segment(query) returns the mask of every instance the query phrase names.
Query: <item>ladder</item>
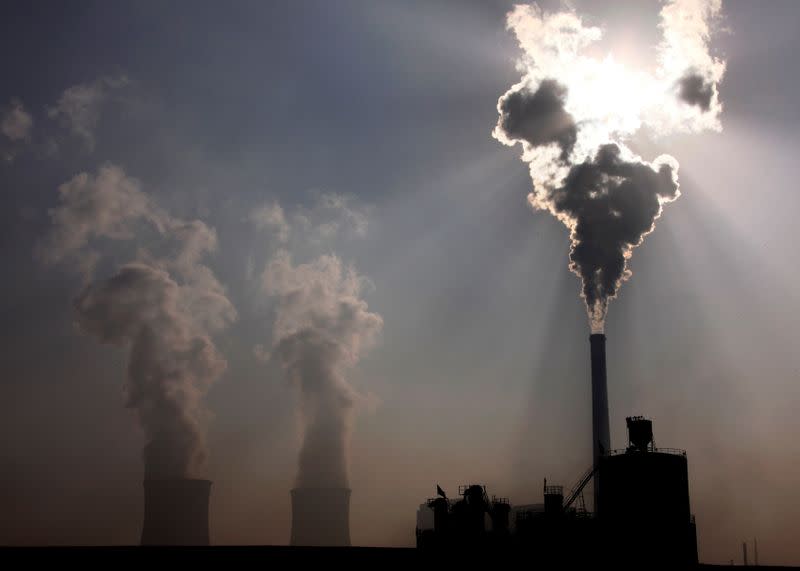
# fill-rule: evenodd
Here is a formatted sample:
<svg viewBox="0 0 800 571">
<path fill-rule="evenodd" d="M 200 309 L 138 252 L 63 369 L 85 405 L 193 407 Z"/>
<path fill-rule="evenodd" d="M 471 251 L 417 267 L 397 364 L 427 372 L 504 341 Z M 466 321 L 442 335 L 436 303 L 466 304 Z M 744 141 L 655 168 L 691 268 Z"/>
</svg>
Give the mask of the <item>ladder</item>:
<svg viewBox="0 0 800 571">
<path fill-rule="evenodd" d="M 593 476 L 595 471 L 593 465 L 583 474 L 577 484 L 572 489 L 569 495 L 563 505 L 563 510 L 567 510 L 575 501 L 580 496 L 582 499 L 582 492 L 584 487 Z"/>
</svg>

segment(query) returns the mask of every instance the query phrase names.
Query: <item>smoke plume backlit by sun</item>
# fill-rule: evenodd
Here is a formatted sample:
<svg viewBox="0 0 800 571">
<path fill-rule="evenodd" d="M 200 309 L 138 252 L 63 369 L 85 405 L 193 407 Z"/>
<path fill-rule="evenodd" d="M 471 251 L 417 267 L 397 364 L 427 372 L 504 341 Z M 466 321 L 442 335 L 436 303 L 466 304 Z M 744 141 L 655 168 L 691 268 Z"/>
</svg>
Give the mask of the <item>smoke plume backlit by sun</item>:
<svg viewBox="0 0 800 571">
<path fill-rule="evenodd" d="M 588 51 L 604 36 L 601 28 L 586 25 L 579 15 L 570 11 L 548 14 L 535 5 L 517 5 L 507 16 L 507 27 L 514 32 L 523 54 L 517 65 L 524 76 L 498 100 L 499 119 L 492 136 L 505 145 L 522 144 L 522 160 L 528 163 L 534 188 L 527 200 L 534 209 L 549 211 L 567 226 L 571 236 L 570 269 L 582 279 L 582 290 L 593 332 L 602 331 L 609 301 L 617 296 L 619 285 L 631 275 L 626 263 L 633 251 L 652 230 L 663 206 L 679 197 L 678 160 L 666 154 L 646 161 L 626 145 L 631 136 L 643 129 L 656 136 L 676 132 L 721 131 L 719 85 L 725 70 L 725 62 L 709 53 L 713 24 L 720 14 L 722 0 L 670 0 L 660 11 L 661 42 L 656 46 L 656 60 L 651 69 L 632 69 L 610 54 L 598 57 Z"/>
</svg>

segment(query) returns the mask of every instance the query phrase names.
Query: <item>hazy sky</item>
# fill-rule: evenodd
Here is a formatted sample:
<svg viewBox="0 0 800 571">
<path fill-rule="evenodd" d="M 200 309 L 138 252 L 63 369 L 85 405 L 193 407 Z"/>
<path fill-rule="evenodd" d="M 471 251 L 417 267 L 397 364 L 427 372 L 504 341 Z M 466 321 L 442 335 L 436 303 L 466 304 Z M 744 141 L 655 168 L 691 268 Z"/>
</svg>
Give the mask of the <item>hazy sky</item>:
<svg viewBox="0 0 800 571">
<path fill-rule="evenodd" d="M 531 179 L 518 151 L 492 139 L 498 97 L 519 79 L 517 46 L 504 21 L 512 1 L 301 1 L 293 2 L 75 2 L 5 1 L 0 8 L 0 158 L 2 263 L 0 337 L 0 544 L 130 544 L 138 542 L 142 515 L 142 434 L 133 412 L 124 408 L 125 354 L 76 331 L 72 300 L 82 288 L 80 276 L 63 266 L 44 267 L 33 252 L 50 227 L 48 209 L 58 206 L 58 187 L 78 174 L 117 164 L 174 217 L 206 222 L 218 232 L 218 251 L 206 259 L 238 311 L 238 321 L 213 337 L 229 368 L 207 394 L 212 543 L 286 544 L 289 536 L 289 492 L 298 470 L 297 395 L 278 366 L 262 359 L 272 340 L 274 309 L 254 284 L 279 239 L 253 222 L 253 212 L 278 202 L 303 238 L 288 241 L 297 264 L 333 252 L 369 279 L 360 294 L 384 323 L 375 345 L 348 378 L 364 397 L 358 402 L 351 454 L 352 540 L 359 545 L 413 545 L 416 507 L 440 485 L 449 491 L 474 480 L 518 504 L 539 501 L 542 477 L 571 486 L 591 462 L 588 327 L 578 279 L 567 270 L 568 235 L 559 221 L 526 205 Z M 768 3 L 724 1 L 723 31 L 713 42 L 728 64 L 721 88 L 723 132 L 634 140 L 636 151 L 651 158 L 666 151 L 680 160 L 681 193 L 631 259 L 632 276 L 610 307 L 606 325 L 612 444 L 625 445 L 625 415 L 651 416 L 657 445 L 687 449 L 701 561 L 722 563 L 739 556 L 742 539 L 757 537 L 761 563 L 800 563 L 795 529 L 800 517 L 800 417 L 799 294 L 796 244 L 800 138 L 800 4 L 775 0 Z M 568 3 L 607 33 L 601 45 L 628 64 L 651 67 L 659 4 L 636 1 L 600 3 L 575 0 Z M 345 204 L 326 209 L 324 196 L 346 196 Z"/>
</svg>

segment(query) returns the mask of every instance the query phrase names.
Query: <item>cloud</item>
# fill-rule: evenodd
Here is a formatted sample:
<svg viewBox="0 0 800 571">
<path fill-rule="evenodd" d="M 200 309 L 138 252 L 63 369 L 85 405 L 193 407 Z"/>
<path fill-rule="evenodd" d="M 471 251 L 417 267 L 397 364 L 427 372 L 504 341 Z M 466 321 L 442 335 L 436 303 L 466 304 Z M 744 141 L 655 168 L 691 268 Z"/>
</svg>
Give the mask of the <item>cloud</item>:
<svg viewBox="0 0 800 571">
<path fill-rule="evenodd" d="M 33 123 L 33 117 L 25 110 L 21 101 L 13 99 L 8 106 L 0 111 L 0 132 L 8 139 L 13 142 L 24 141 L 30 140 Z"/>
<path fill-rule="evenodd" d="M 12 163 L 18 155 L 23 145 L 30 142 L 34 123 L 32 115 L 26 111 L 22 102 L 17 99 L 12 99 L 7 106 L 0 106 L 0 158 L 7 163 Z"/>
<path fill-rule="evenodd" d="M 316 193 L 315 203 L 309 208 L 298 207 L 293 217 L 294 226 L 309 240 L 316 243 L 325 243 L 339 237 L 362 238 L 366 236 L 368 228 L 368 208 L 358 203 L 354 196 L 329 192 Z"/>
<path fill-rule="evenodd" d="M 48 263 L 62 262 L 70 258 L 78 258 L 85 262 L 92 262 L 96 252 L 88 248 L 91 238 L 106 238 L 118 240 L 129 240 L 134 238 L 134 223 L 147 218 L 157 227 L 161 227 L 163 216 L 151 202 L 148 196 L 142 192 L 140 182 L 127 176 L 121 167 L 109 164 L 100 168 L 97 174 L 80 173 L 58 187 L 60 206 L 49 211 L 52 224 L 51 232 L 38 245 L 36 253 L 41 260 Z M 83 269 L 92 269 L 93 263 Z"/>
<path fill-rule="evenodd" d="M 127 86 L 131 83 L 126 76 L 107 76 L 96 79 L 92 82 L 72 86 L 65 90 L 54 105 L 47 108 L 48 116 L 52 119 L 56 120 L 82 141 L 89 151 L 93 151 L 95 146 L 95 138 L 94 133 L 100 118 L 102 109 L 112 92 Z"/>
<path fill-rule="evenodd" d="M 267 231 L 273 233 L 276 239 L 281 243 L 287 242 L 289 238 L 290 228 L 282 208 L 276 201 L 272 203 L 263 205 L 250 212 L 246 218 L 250 222 L 260 231 Z"/>
<path fill-rule="evenodd" d="M 141 184 L 115 165 L 105 165 L 94 175 L 83 172 L 59 187 L 60 205 L 49 212 L 53 226 L 37 247 L 37 256 L 45 263 L 68 263 L 83 269 L 86 285 L 74 301 L 78 327 L 102 343 L 126 348 L 128 355 L 126 389 L 128 406 L 135 409 L 146 436 L 145 457 L 146 478 L 195 476 L 202 470 L 206 454 L 204 432 L 205 411 L 201 398 L 225 370 L 227 364 L 210 337 L 236 319 L 236 310 L 210 268 L 202 263 L 203 258 L 217 249 L 217 233 L 201 221 L 176 219 L 160 208 L 142 191 Z M 122 265 L 112 276 L 95 278 L 96 263 L 109 240 L 139 243 L 134 259 Z M 147 226 L 158 240 L 143 240 Z"/>
<path fill-rule="evenodd" d="M 293 245 L 330 246 L 333 241 L 344 238 L 362 238 L 366 236 L 368 228 L 368 213 L 370 208 L 358 202 L 354 196 L 330 192 L 312 192 L 313 200 L 311 206 L 297 205 L 288 212 L 278 203 L 274 201 L 265 203 L 255 208 L 244 217 L 257 231 L 266 233 L 279 245 L 286 245 L 291 241 Z"/>
</svg>

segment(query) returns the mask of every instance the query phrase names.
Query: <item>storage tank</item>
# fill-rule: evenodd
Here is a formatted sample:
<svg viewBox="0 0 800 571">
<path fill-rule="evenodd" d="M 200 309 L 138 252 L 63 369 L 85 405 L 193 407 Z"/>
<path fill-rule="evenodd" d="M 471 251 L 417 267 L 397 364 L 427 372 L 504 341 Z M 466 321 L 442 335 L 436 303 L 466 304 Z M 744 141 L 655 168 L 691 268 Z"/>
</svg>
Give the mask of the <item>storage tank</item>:
<svg viewBox="0 0 800 571">
<path fill-rule="evenodd" d="M 597 516 L 604 529 L 609 548 L 619 550 L 620 557 L 627 555 L 633 559 L 646 556 L 648 561 L 667 561 L 677 563 L 697 563 L 696 536 L 690 509 L 687 457 L 685 451 L 673 449 L 659 449 L 650 444 L 647 433 L 651 426 L 650 422 L 635 416 L 634 431 L 629 418 L 629 446 L 626 450 L 613 451 L 602 458 L 598 476 L 600 492 L 598 499 Z"/>
</svg>

